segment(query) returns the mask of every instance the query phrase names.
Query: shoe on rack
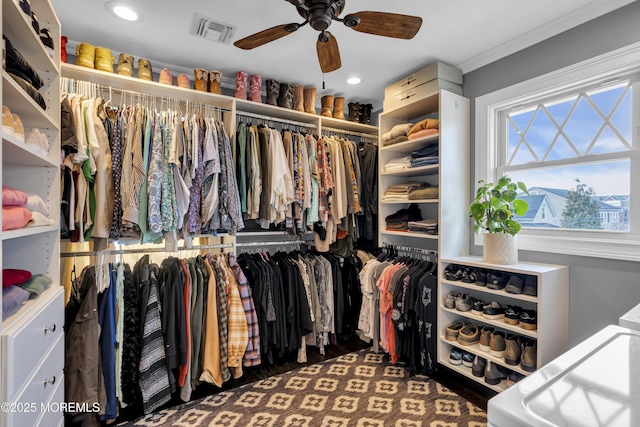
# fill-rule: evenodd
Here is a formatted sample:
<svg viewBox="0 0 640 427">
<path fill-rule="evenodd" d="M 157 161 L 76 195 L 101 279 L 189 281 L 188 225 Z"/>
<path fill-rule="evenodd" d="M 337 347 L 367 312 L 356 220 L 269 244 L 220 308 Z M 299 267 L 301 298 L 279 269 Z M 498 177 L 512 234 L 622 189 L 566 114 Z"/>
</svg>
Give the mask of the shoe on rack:
<svg viewBox="0 0 640 427">
<path fill-rule="evenodd" d="M 321 116 L 329 117 L 333 117 L 333 113 L 334 97 L 333 95 L 326 95 L 321 98 L 322 111 L 321 109 Z"/>
<path fill-rule="evenodd" d="M 194 90 L 206 92 L 208 91 L 208 85 L 209 73 L 206 69 L 196 68 L 194 70 Z"/>
<path fill-rule="evenodd" d="M 266 82 L 267 104 L 277 106 L 278 104 L 278 100 L 280 89 L 280 84 L 278 81 L 271 79 L 267 79 Z"/>
<path fill-rule="evenodd" d="M 455 306 L 456 310 L 463 312 L 465 312 L 470 311 L 472 307 L 474 302 L 474 298 L 465 293 L 461 293 L 455 300 Z"/>
<path fill-rule="evenodd" d="M 181 73 L 177 78 L 177 83 L 178 87 L 190 89 L 191 87 L 190 80 L 186 73 Z"/>
<path fill-rule="evenodd" d="M 456 298 L 461 294 L 453 292 L 450 292 L 445 298 L 444 305 L 446 308 L 453 309 L 455 308 L 455 304 Z"/>
<path fill-rule="evenodd" d="M 163 68 L 160 73 L 159 78 L 159 83 L 165 84 L 168 85 L 173 85 L 173 76 L 171 72 L 169 72 L 167 68 Z"/>
<path fill-rule="evenodd" d="M 352 103 L 354 102 L 350 102 L 349 104 L 348 102 L 348 120 L 354 122 L 360 122 L 361 106 L 359 102 Z"/>
<path fill-rule="evenodd" d="M 236 74 L 235 85 L 235 98 L 247 100 L 247 92 L 248 76 L 246 72 L 242 71 L 238 71 Z"/>
<path fill-rule="evenodd" d="M 452 365 L 462 365 L 463 351 L 455 347 L 452 347 L 450 351 L 450 356 L 449 360 Z"/>
<path fill-rule="evenodd" d="M 485 373 L 485 382 L 491 385 L 497 385 L 503 380 L 507 378 L 507 373 L 506 369 L 492 361 L 488 361 L 486 366 Z"/>
<path fill-rule="evenodd" d="M 134 57 L 125 53 L 120 53 L 118 60 L 118 64 L 116 70 L 116 74 L 125 76 L 133 77 L 133 71 Z"/>
<path fill-rule="evenodd" d="M 82 66 L 88 68 L 95 68 L 95 46 L 88 43 L 83 42 L 76 46 L 76 60 L 75 65 Z"/>
<path fill-rule="evenodd" d="M 500 272 L 493 271 L 487 274 L 487 288 L 494 290 L 503 290 L 506 285 L 508 279 L 507 275 Z"/>
<path fill-rule="evenodd" d="M 522 329 L 529 330 L 537 330 L 537 312 L 534 310 L 522 310 L 520 314 L 519 324 Z"/>
<path fill-rule="evenodd" d="M 345 98 L 343 97 L 335 97 L 334 100 L 332 116 L 334 118 L 343 120 L 345 119 L 344 112 L 344 108 Z"/>
<path fill-rule="evenodd" d="M 316 106 L 317 90 L 315 86 L 304 87 L 304 104 L 305 112 L 312 114 L 317 114 L 316 110 Z"/>
<path fill-rule="evenodd" d="M 110 49 L 102 47 L 95 47 L 95 69 L 100 70 L 106 72 L 113 73 L 114 58 Z"/>
<path fill-rule="evenodd" d="M 523 294 L 524 280 L 523 276 L 512 274 L 514 275 L 510 275 L 507 283 L 505 287 L 505 292 L 513 294 Z"/>
<path fill-rule="evenodd" d="M 50 57 L 53 58 L 54 56 L 54 43 L 53 38 L 49 29 L 44 28 L 40 32 L 40 39 L 42 43 L 45 47 Z"/>
<path fill-rule="evenodd" d="M 211 70 L 209 73 L 209 92 L 212 93 L 217 94 L 221 94 L 221 84 L 222 74 L 220 71 L 216 70 Z"/>
<path fill-rule="evenodd" d="M 41 33 L 40 32 L 40 28 L 39 21 L 36 15 L 32 9 L 31 13 L 32 27 L 36 33 L 37 34 Z"/>
<path fill-rule="evenodd" d="M 475 358 L 475 355 L 469 352 L 465 351 L 463 351 L 462 362 L 463 365 L 470 368 L 474 365 L 473 364 Z"/>
<path fill-rule="evenodd" d="M 476 280 L 475 285 L 480 286 L 486 287 L 487 283 L 487 271 L 483 269 L 477 269 L 476 274 Z"/>
<path fill-rule="evenodd" d="M 452 323 L 445 328 L 445 338 L 450 341 L 457 341 L 457 338 L 461 329 L 464 327 L 464 323 L 457 321 Z"/>
<path fill-rule="evenodd" d="M 484 307 L 486 304 L 485 302 L 477 299 L 476 298 L 473 302 L 472 308 L 471 309 L 471 313 L 477 316 L 482 316 Z"/>
<path fill-rule="evenodd" d="M 300 85 L 294 85 L 293 88 L 293 109 L 297 111 L 303 112 L 305 111 L 304 104 L 304 86 Z"/>
<path fill-rule="evenodd" d="M 138 63 L 137 78 L 148 81 L 153 81 L 152 65 L 148 59 L 139 58 Z M 171 75 L 171 83 L 165 83 L 173 85 L 173 78 Z"/>
<path fill-rule="evenodd" d="M 505 336 L 504 332 L 498 331 L 493 331 L 490 336 L 490 354 L 494 356 L 499 358 L 503 358 L 506 349 Z"/>
<path fill-rule="evenodd" d="M 471 284 L 476 282 L 476 268 L 469 267 L 465 267 L 462 272 L 461 281 L 465 283 Z"/>
<path fill-rule="evenodd" d="M 460 331 L 457 340 L 458 343 L 464 346 L 469 346 L 478 343 L 480 338 L 480 332 L 478 326 L 474 324 L 466 324 Z"/>
<path fill-rule="evenodd" d="M 463 267 L 459 265 L 455 264 L 450 264 L 446 266 L 443 273 L 446 280 L 451 281 L 457 281 L 461 280 L 462 275 L 463 271 Z"/>
<path fill-rule="evenodd" d="M 523 290 L 524 295 L 537 296 L 537 278 L 534 276 L 526 276 L 524 285 Z"/>
<path fill-rule="evenodd" d="M 522 348 L 521 359 L 520 364 L 522 369 L 528 372 L 534 372 L 537 368 L 537 346 L 536 342 L 532 340 L 529 340 L 522 343 Z"/>
<path fill-rule="evenodd" d="M 519 325 L 520 314 L 522 310 L 520 307 L 515 306 L 511 305 L 506 305 L 508 306 L 504 306 L 504 316 L 503 320 L 506 324 L 513 325 Z"/>
<path fill-rule="evenodd" d="M 278 106 L 289 109 L 293 109 L 293 98 L 294 94 L 293 85 L 286 83 L 280 83 L 279 95 L 278 100 Z"/>
<path fill-rule="evenodd" d="M 485 373 L 486 367 L 486 363 L 487 363 L 486 359 L 476 355 L 472 364 L 472 374 L 477 377 L 483 377 Z"/>
<path fill-rule="evenodd" d="M 23 143 L 25 142 L 25 133 L 23 124 L 20 118 L 17 114 L 12 114 L 13 125 L 14 131 L 14 137 L 19 141 Z"/>
<path fill-rule="evenodd" d="M 494 301 L 489 304 L 485 305 L 483 309 L 483 317 L 488 319 L 495 320 L 500 319 L 504 317 L 504 309 L 498 302 Z"/>
<path fill-rule="evenodd" d="M 525 378 L 526 377 L 522 374 L 513 371 L 512 370 L 507 377 L 506 381 L 507 387 L 510 387 L 514 385 L 518 382 Z"/>
<path fill-rule="evenodd" d="M 3 105 L 2 110 L 2 129 L 3 133 L 9 135 L 14 136 L 15 132 L 14 126 L 14 122 L 11 111 L 10 111 L 9 107 Z"/>
<path fill-rule="evenodd" d="M 31 15 L 31 5 L 29 0 L 20 0 L 19 4 L 22 10 L 26 15 L 30 17 Z"/>
<path fill-rule="evenodd" d="M 479 346 L 480 350 L 487 352 L 490 352 L 490 341 L 491 335 L 494 331 L 494 328 L 486 326 L 483 326 L 480 333 Z"/>
<path fill-rule="evenodd" d="M 504 356 L 505 358 L 505 362 L 510 365 L 518 365 L 521 360 L 521 352 L 522 352 L 520 336 L 512 334 L 506 337 L 505 342 L 506 347 Z"/>
<path fill-rule="evenodd" d="M 254 102 L 262 103 L 262 96 L 261 98 L 262 90 L 262 75 L 253 74 L 250 79 L 250 100 Z"/>
<path fill-rule="evenodd" d="M 48 137 L 37 128 L 33 128 L 25 131 L 25 143 L 31 146 L 34 150 L 46 155 L 49 150 L 49 146 Z"/>
<path fill-rule="evenodd" d="M 359 122 L 363 124 L 370 124 L 371 122 L 370 120 L 372 112 L 373 106 L 372 104 L 361 104 L 360 107 Z"/>
</svg>

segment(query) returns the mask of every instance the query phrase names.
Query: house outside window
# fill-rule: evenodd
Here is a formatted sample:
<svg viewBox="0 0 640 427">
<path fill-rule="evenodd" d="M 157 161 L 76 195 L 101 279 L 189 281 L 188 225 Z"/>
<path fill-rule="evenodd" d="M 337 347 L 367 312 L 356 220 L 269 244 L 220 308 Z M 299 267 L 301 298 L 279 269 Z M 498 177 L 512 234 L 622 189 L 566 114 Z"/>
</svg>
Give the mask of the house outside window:
<svg viewBox="0 0 640 427">
<path fill-rule="evenodd" d="M 640 193 L 640 43 L 610 53 L 476 99 L 476 180 L 494 181 L 506 174 L 516 181 L 523 181 L 529 188 L 529 195 L 522 193 L 519 197 L 528 201 L 530 212 L 516 219 L 524 226 L 518 241 L 522 249 L 622 259 L 640 260 L 640 202 L 634 195 Z"/>
</svg>

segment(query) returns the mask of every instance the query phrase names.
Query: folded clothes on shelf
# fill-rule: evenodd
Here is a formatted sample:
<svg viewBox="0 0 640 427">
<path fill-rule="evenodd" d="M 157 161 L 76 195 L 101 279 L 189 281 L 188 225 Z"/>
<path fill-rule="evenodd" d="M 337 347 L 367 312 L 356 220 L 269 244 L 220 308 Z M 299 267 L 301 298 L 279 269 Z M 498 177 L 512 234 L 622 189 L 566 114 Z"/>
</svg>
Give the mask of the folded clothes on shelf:
<svg viewBox="0 0 640 427">
<path fill-rule="evenodd" d="M 419 189 L 424 189 L 429 187 L 431 185 L 429 183 L 421 182 L 407 182 L 403 183 L 391 185 L 385 190 L 385 194 L 383 196 L 382 201 L 408 201 L 411 193 Z"/>
<path fill-rule="evenodd" d="M 438 231 L 438 224 L 436 219 L 429 218 L 431 219 L 427 219 L 418 221 L 408 221 L 408 230 L 414 232 L 424 232 L 424 233 L 436 235 Z"/>
<path fill-rule="evenodd" d="M 387 230 L 394 231 L 404 231 L 408 230 L 408 223 L 412 221 L 418 221 L 422 220 L 422 214 L 417 204 L 411 204 L 408 208 L 404 208 L 399 210 L 393 214 L 386 216 L 385 221 L 387 226 Z"/>
</svg>

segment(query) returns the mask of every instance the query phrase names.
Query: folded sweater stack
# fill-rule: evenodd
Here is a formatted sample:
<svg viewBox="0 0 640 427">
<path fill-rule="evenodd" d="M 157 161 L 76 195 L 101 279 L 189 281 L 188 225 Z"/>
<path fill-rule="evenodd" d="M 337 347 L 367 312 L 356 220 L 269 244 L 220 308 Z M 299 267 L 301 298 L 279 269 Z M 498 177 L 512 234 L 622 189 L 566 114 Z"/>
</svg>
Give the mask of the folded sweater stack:
<svg viewBox="0 0 640 427">
<path fill-rule="evenodd" d="M 48 218 L 48 209 L 42 198 L 34 194 L 28 194 L 3 184 L 2 189 L 2 230 L 5 231 L 20 228 L 26 226 L 54 225 L 55 221 Z"/>
<path fill-rule="evenodd" d="M 422 221 L 422 214 L 417 204 L 411 204 L 408 208 L 404 208 L 390 215 L 385 218 L 386 225 L 386 229 L 390 231 L 409 231 L 409 222 L 418 221 Z"/>
<path fill-rule="evenodd" d="M 36 298 L 53 283 L 52 279 L 46 276 L 39 274 L 32 275 L 32 273 L 26 270 L 16 269 L 3 269 L 3 274 L 2 319 L 4 320 L 15 313 L 26 300 Z"/>
<path fill-rule="evenodd" d="M 430 184 L 422 182 L 407 182 L 398 184 L 390 185 L 385 191 L 382 201 L 391 202 L 399 202 L 408 201 L 409 197 L 412 192 L 420 189 L 424 189 L 430 187 Z"/>
<path fill-rule="evenodd" d="M 437 235 L 438 231 L 438 225 L 436 219 L 424 219 L 426 220 L 414 221 L 410 221 L 408 224 L 408 230 L 412 232 L 420 232 L 433 235 Z"/>
</svg>

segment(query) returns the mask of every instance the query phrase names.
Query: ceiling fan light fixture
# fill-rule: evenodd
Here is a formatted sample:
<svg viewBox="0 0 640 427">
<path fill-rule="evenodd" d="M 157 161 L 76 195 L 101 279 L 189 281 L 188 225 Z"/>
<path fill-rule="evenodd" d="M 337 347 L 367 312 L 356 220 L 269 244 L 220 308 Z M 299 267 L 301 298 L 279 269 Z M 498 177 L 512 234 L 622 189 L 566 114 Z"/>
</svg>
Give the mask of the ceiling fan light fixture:
<svg viewBox="0 0 640 427">
<path fill-rule="evenodd" d="M 143 15 L 131 6 L 121 2 L 115 1 L 110 1 L 105 4 L 106 9 L 119 18 L 125 20 L 129 22 L 138 22 L 142 21 Z"/>
<path fill-rule="evenodd" d="M 360 84 L 362 80 L 358 77 L 357 76 L 353 76 L 346 79 L 346 83 L 350 85 L 355 85 Z"/>
</svg>

